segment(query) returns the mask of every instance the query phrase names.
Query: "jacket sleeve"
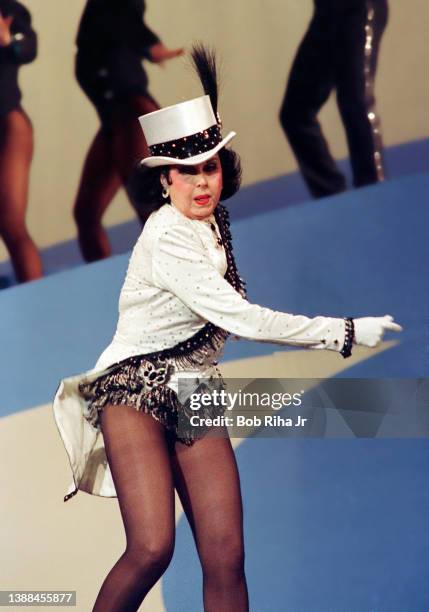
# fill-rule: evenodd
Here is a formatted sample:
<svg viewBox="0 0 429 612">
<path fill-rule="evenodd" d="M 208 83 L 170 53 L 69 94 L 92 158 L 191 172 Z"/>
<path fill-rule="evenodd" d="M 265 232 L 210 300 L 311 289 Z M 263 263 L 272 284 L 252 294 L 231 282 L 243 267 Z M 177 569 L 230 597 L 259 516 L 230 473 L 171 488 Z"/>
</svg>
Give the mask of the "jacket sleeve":
<svg viewBox="0 0 429 612">
<path fill-rule="evenodd" d="M 24 6 L 17 2 L 13 3 L 13 10 L 11 14 L 14 18 L 11 27 L 11 31 L 13 38 L 11 43 L 5 50 L 10 58 L 19 64 L 24 64 L 32 62 L 36 58 L 37 52 L 37 36 L 31 24 L 31 16 L 29 12 Z"/>
<path fill-rule="evenodd" d="M 227 331 L 247 339 L 319 349 L 341 350 L 344 344 L 345 324 L 343 319 L 318 316 L 312 318 L 275 311 L 249 302 L 240 295 L 222 276 L 211 262 L 200 239 L 189 226 L 171 226 L 159 237 L 154 246 L 152 265 L 153 280 L 157 286 L 174 294 L 189 308 L 205 320 L 211 322 Z"/>
</svg>

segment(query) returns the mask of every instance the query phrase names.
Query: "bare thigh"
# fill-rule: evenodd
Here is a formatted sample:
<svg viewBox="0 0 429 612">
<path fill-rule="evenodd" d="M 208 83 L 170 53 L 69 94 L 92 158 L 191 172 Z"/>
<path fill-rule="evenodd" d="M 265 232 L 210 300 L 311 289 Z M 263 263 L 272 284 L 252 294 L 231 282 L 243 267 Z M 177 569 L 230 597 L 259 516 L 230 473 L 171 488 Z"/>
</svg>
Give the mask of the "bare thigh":
<svg viewBox="0 0 429 612">
<path fill-rule="evenodd" d="M 9 223 L 16 225 L 24 225 L 25 214 L 27 206 L 30 167 L 33 153 L 33 134 L 31 122 L 23 110 L 13 110 L 0 120 L 0 227 Z"/>
</svg>

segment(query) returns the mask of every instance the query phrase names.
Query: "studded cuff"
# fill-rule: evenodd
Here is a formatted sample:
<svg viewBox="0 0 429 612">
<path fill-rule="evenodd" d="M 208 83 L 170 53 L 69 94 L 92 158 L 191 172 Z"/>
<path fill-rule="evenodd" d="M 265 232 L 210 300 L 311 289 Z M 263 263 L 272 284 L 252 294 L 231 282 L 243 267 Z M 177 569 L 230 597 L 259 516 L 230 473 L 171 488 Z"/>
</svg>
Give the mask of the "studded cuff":
<svg viewBox="0 0 429 612">
<path fill-rule="evenodd" d="M 353 318 L 345 318 L 345 337 L 344 344 L 340 352 L 344 358 L 350 357 L 352 353 L 352 347 L 355 336 L 354 333 L 354 323 Z"/>
</svg>

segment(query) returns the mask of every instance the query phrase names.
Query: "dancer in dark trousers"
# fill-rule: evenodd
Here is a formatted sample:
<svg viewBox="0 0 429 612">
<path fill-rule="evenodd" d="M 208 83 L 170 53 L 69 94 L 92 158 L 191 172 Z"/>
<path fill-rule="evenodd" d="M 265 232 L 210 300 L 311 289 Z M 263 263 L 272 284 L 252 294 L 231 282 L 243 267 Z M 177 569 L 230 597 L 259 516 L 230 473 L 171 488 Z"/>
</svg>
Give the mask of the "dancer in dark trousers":
<svg viewBox="0 0 429 612">
<path fill-rule="evenodd" d="M 337 193 L 346 189 L 345 178 L 337 167 L 322 133 L 316 116 L 327 100 L 332 90 L 336 90 L 338 106 L 346 132 L 355 188 L 384 180 L 381 137 L 378 117 L 375 109 L 374 80 L 381 37 L 387 23 L 388 15 L 387 0 L 315 0 L 315 10 L 311 23 L 294 60 L 280 113 L 280 121 L 296 157 L 303 176 L 312 195 L 317 198 Z"/>
<path fill-rule="evenodd" d="M 159 63 L 182 54 L 182 49 L 169 50 L 144 23 L 145 0 L 87 0 L 77 36 L 76 76 L 81 87 L 95 107 L 102 124 L 90 146 L 84 166 L 74 209 L 81 251 L 85 261 L 92 261 L 107 257 L 111 254 L 108 238 L 101 222 L 103 214 L 121 186 L 128 188 L 128 182 L 136 162 L 149 153 L 144 138 L 136 129 L 138 117 L 158 109 L 158 104 L 148 92 L 148 78 L 141 64 L 143 59 Z M 137 210 L 142 224 L 146 219 L 145 211 Z"/>
<path fill-rule="evenodd" d="M 21 94 L 18 84 L 18 72 L 21 65 L 32 62 L 37 55 L 37 36 L 31 25 L 31 15 L 24 6 L 14 0 L 0 0 L 0 236 L 8 249 L 17 280 L 23 282 L 36 279 L 42 276 L 42 265 L 38 251 L 26 227 L 25 218 L 27 207 L 30 169 L 33 151 L 33 131 L 31 122 L 21 105 Z"/>
</svg>

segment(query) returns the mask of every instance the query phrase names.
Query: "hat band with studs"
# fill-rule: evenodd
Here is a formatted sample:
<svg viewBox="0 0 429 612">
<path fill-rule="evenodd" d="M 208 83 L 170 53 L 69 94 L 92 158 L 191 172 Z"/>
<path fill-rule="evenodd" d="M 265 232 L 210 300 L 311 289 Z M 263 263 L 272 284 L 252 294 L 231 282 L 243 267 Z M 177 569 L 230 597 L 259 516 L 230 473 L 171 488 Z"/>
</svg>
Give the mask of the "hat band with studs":
<svg viewBox="0 0 429 612">
<path fill-rule="evenodd" d="M 202 153 L 209 151 L 222 141 L 222 137 L 219 125 L 215 124 L 205 130 L 182 138 L 153 145 L 149 147 L 151 156 L 158 156 L 169 157 L 179 159 L 184 159 L 196 156 Z"/>
</svg>

